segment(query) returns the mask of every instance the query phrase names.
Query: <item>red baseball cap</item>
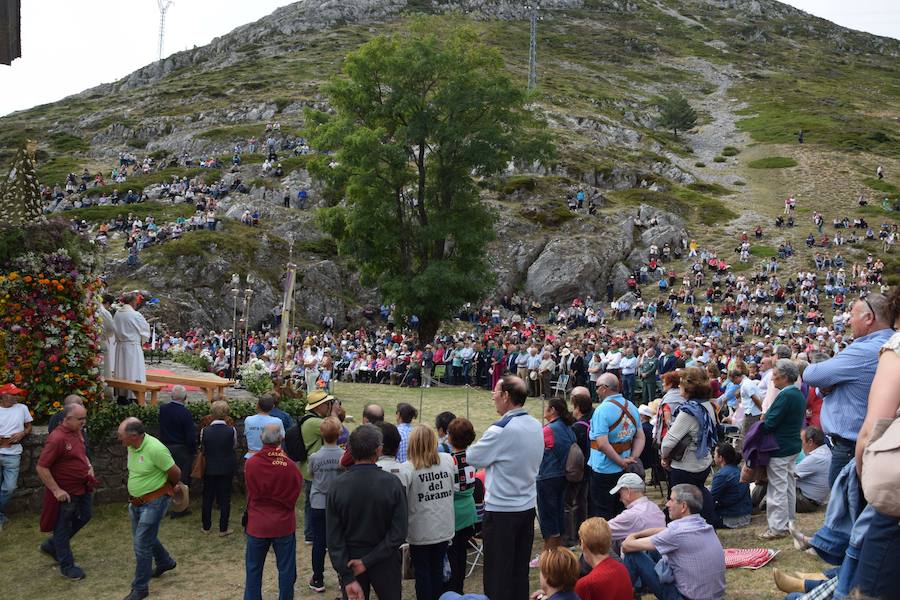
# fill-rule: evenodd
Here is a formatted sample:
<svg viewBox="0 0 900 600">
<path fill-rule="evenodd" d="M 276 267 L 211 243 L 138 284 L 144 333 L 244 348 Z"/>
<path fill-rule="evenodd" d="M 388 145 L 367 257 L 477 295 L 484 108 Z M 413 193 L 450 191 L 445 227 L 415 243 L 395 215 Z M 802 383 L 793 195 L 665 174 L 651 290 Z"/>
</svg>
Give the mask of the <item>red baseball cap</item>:
<svg viewBox="0 0 900 600">
<path fill-rule="evenodd" d="M 26 395 L 26 391 L 20 388 L 13 384 L 9 383 L 9 384 L 0 385 L 0 394 L 19 395 Z"/>
</svg>

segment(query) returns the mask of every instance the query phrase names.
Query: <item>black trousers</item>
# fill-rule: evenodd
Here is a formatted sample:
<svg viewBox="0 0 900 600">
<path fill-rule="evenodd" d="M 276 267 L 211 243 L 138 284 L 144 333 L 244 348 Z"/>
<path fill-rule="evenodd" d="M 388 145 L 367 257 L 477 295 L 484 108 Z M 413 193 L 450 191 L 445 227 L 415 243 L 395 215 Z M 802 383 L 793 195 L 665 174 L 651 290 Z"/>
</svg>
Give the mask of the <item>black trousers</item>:
<svg viewBox="0 0 900 600">
<path fill-rule="evenodd" d="M 617 484 L 624 471 L 609 474 L 599 473 L 590 468 L 589 497 L 589 513 L 591 517 L 602 517 L 608 521 L 624 511 L 624 507 L 618 496 L 609 493 Z"/>
<path fill-rule="evenodd" d="M 181 482 L 189 486 L 192 480 L 190 474 L 192 469 L 194 456 L 191 447 L 180 444 L 173 444 L 165 446 L 170 452 L 175 463 L 181 471 Z"/>
<path fill-rule="evenodd" d="M 467 569 L 467 560 L 469 545 L 469 541 L 474 534 L 475 530 L 474 526 L 469 526 L 456 531 L 455 535 L 447 551 L 451 572 L 450 579 L 445 586 L 444 591 L 453 591 L 463 595 L 464 581 Z"/>
<path fill-rule="evenodd" d="M 483 584 L 484 594 L 492 600 L 521 600 L 529 597 L 529 564 L 533 544 L 535 508 L 519 512 L 504 512 L 486 511 L 482 528 L 484 555 Z"/>
<path fill-rule="evenodd" d="M 356 577 L 356 580 L 362 588 L 365 598 L 369 599 L 372 588 L 377 595 L 379 600 L 401 600 L 402 592 L 402 576 L 400 552 L 398 548 L 391 558 L 368 567 L 364 573 Z M 343 600 L 349 599 L 342 586 L 342 596 Z"/>
<path fill-rule="evenodd" d="M 716 521 L 715 508 L 715 503 L 709 490 L 704 486 L 711 469 L 709 466 L 708 468 L 700 472 L 695 473 L 675 468 L 670 469 L 669 474 L 669 489 L 679 484 L 691 484 L 697 487 L 701 492 L 703 496 L 703 508 L 700 515 L 712 526 Z"/>
<path fill-rule="evenodd" d="M 231 494 L 233 474 L 225 475 L 204 475 L 203 480 L 202 507 L 201 519 L 203 529 L 207 530 L 211 529 L 212 521 L 212 511 L 214 500 L 218 506 L 220 512 L 219 525 L 219 531 L 224 533 L 228 528 L 230 513 Z"/>
</svg>

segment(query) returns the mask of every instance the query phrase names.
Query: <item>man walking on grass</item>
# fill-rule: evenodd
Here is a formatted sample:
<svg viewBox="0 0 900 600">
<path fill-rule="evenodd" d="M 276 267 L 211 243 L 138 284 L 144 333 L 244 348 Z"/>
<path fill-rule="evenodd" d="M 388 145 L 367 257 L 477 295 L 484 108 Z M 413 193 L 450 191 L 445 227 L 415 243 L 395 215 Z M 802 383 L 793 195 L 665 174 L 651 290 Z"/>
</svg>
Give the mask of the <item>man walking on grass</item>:
<svg viewBox="0 0 900 600">
<path fill-rule="evenodd" d="M 159 528 L 172 500 L 173 495 L 186 493 L 186 487 L 180 483 L 181 473 L 168 450 L 158 439 L 146 433 L 144 424 L 136 417 L 129 417 L 120 424 L 117 434 L 120 441 L 127 449 L 129 508 L 136 564 L 132 590 L 124 600 L 141 600 L 149 596 L 149 581 L 176 567 L 177 563 L 158 539 Z M 155 560 L 156 568 L 152 568 Z"/>
<path fill-rule="evenodd" d="M 41 453 L 36 470 L 39 477 L 46 487 L 40 523 L 41 531 L 52 531 L 52 536 L 40 545 L 40 550 L 59 564 L 61 575 L 76 580 L 85 578 L 84 571 L 75 564 L 70 544 L 71 539 L 92 517 L 92 491 L 95 480 L 91 464 L 87 456 L 82 432 L 86 419 L 86 410 L 80 403 L 70 402 L 64 406 L 62 423 L 49 435 Z"/>
</svg>

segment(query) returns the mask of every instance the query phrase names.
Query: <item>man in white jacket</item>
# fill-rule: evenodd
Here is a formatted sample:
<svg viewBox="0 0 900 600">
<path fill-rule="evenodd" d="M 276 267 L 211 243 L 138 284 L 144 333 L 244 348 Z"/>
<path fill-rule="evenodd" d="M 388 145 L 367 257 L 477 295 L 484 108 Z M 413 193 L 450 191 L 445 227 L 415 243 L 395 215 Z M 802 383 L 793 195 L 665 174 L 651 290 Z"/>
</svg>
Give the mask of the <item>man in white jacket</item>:
<svg viewBox="0 0 900 600">
<path fill-rule="evenodd" d="M 541 424 L 527 413 L 524 407 L 527 395 L 527 386 L 521 378 L 509 374 L 499 380 L 491 396 L 501 418 L 487 429 L 480 440 L 467 450 L 468 464 L 486 469 L 485 515 L 482 528 L 484 551 L 483 590 L 491 600 L 520 600 L 529 596 L 529 564 L 534 533 L 534 523 L 536 500 L 536 478 L 543 456 L 544 444 Z"/>
</svg>

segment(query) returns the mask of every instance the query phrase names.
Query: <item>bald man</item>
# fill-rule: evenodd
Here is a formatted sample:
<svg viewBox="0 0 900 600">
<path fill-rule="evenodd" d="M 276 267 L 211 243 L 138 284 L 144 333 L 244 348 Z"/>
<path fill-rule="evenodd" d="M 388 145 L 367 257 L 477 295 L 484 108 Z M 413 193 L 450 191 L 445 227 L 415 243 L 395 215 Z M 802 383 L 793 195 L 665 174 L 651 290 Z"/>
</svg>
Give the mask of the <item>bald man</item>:
<svg viewBox="0 0 900 600">
<path fill-rule="evenodd" d="M 88 523 L 92 515 L 92 491 L 95 480 L 92 466 L 85 450 L 85 445 L 81 435 L 86 420 L 87 410 L 79 403 L 74 401 L 66 404 L 59 414 L 63 415 L 60 425 L 51 432 L 42 450 L 36 469 L 38 475 L 48 492 L 45 496 L 41 521 L 41 531 L 52 531 L 52 536 L 40 545 L 40 550 L 59 564 L 61 575 L 76 580 L 85 578 L 84 571 L 75 564 L 70 542 L 76 533 Z"/>
<path fill-rule="evenodd" d="M 597 378 L 597 393 L 601 401 L 591 417 L 589 436 L 591 448 L 588 464 L 591 468 L 589 499 L 591 516 L 599 516 L 609 520 L 613 518 L 623 511 L 624 507 L 618 497 L 609 493 L 617 484 L 619 478 L 629 466 L 636 464 L 645 444 L 645 437 L 640 424 L 640 416 L 636 407 L 621 395 L 617 377 L 610 373 L 605 373 Z"/>
<path fill-rule="evenodd" d="M 73 404 L 83 406 L 85 400 L 79 395 L 72 394 L 65 397 L 63 404 L 63 410 L 56 413 L 51 417 L 48 423 L 48 434 L 53 432 L 56 428 L 62 424 L 65 416 L 65 408 Z M 88 439 L 88 432 L 86 428 L 81 428 L 81 434 L 88 459 L 92 456 Z"/>
</svg>

